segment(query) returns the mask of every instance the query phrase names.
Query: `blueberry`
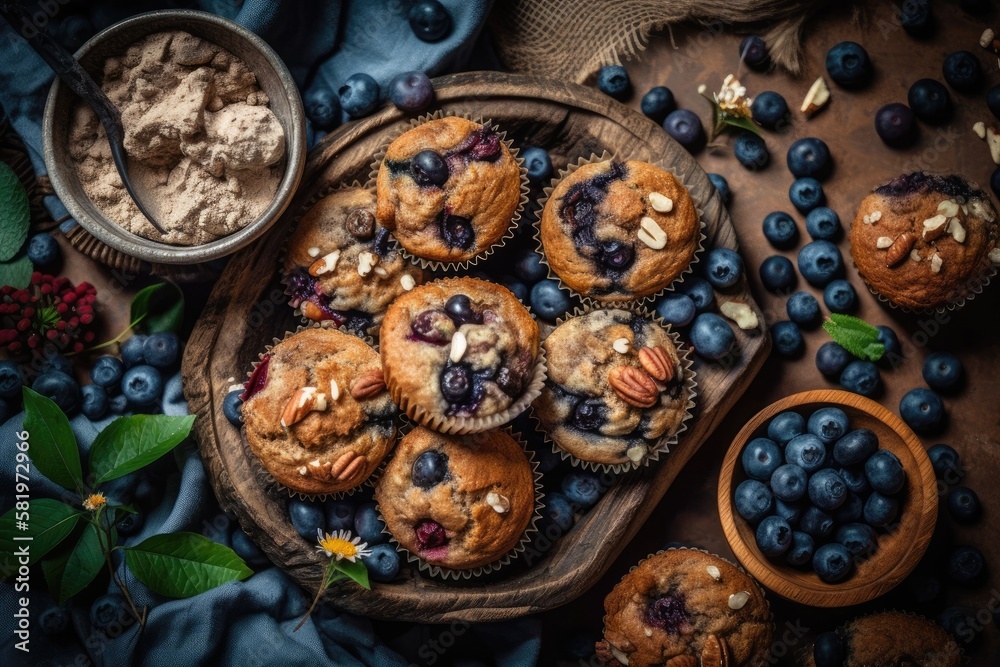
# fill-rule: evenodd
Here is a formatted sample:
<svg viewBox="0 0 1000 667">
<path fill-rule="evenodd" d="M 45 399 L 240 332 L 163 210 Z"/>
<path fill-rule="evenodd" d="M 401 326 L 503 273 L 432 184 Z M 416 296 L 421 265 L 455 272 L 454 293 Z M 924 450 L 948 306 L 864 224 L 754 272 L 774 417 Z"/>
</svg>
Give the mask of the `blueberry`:
<svg viewBox="0 0 1000 667">
<path fill-rule="evenodd" d="M 706 359 L 719 360 L 727 356 L 732 350 L 736 342 L 735 335 L 727 322 L 720 316 L 714 313 L 701 313 L 695 318 L 690 331 L 690 340 L 697 353 Z"/>
<path fill-rule="evenodd" d="M 356 502 L 349 499 L 331 499 L 326 502 L 325 507 L 326 530 L 331 531 L 346 530 L 353 531 L 354 520 L 356 508 Z"/>
<path fill-rule="evenodd" d="M 138 365 L 126 370 L 121 383 L 121 390 L 130 403 L 137 406 L 150 406 L 157 402 L 162 393 L 163 383 L 160 371 L 149 365 Z"/>
<path fill-rule="evenodd" d="M 835 442 L 833 449 L 833 456 L 835 461 L 842 466 L 850 466 L 859 464 L 869 459 L 878 449 L 878 438 L 872 430 L 862 428 L 847 432 Z"/>
<path fill-rule="evenodd" d="M 865 396 L 872 396 L 881 388 L 881 378 L 879 369 L 873 362 L 861 360 L 856 360 L 849 363 L 840 376 L 840 384 L 849 391 Z"/>
<path fill-rule="evenodd" d="M 477 312 L 470 298 L 464 294 L 457 294 L 450 297 L 445 304 L 445 312 L 452 320 L 456 326 L 471 323 L 482 323 L 482 316 Z"/>
<path fill-rule="evenodd" d="M 876 492 L 872 492 L 868 497 L 865 502 L 863 515 L 865 523 L 876 528 L 883 528 L 889 525 L 897 516 L 899 507 L 898 502 L 895 498 L 888 497 Z"/>
<path fill-rule="evenodd" d="M 526 146 L 521 153 L 527 173 L 528 178 L 531 183 L 537 185 L 542 183 L 551 177 L 553 170 L 551 159 L 548 152 L 544 149 L 536 146 Z"/>
<path fill-rule="evenodd" d="M 798 140 L 791 144 L 786 155 L 786 163 L 789 170 L 796 178 L 810 177 L 820 179 L 829 174 L 832 163 L 828 146 L 824 141 L 815 137 L 807 137 Z"/>
<path fill-rule="evenodd" d="M 147 364 L 162 370 L 172 368 L 179 361 L 180 342 L 178 336 L 171 332 L 159 332 L 151 335 L 144 341 L 143 354 Z"/>
<path fill-rule="evenodd" d="M 122 415 L 129 409 L 128 400 L 124 395 L 120 393 L 120 386 L 117 394 L 109 397 L 109 412 L 116 415 Z"/>
<path fill-rule="evenodd" d="M 855 87 L 865 84 L 870 78 L 872 71 L 871 63 L 867 52 L 861 45 L 850 41 L 846 41 L 835 45 L 828 52 L 826 58 L 826 69 L 831 79 L 839 85 L 845 87 Z"/>
<path fill-rule="evenodd" d="M 135 513 L 128 513 L 117 525 L 117 531 L 120 535 L 127 536 L 132 536 L 138 534 L 144 525 L 144 518 L 143 514 L 137 512 Z"/>
<path fill-rule="evenodd" d="M 359 118 L 367 115 L 374 111 L 378 105 L 379 97 L 379 87 L 374 78 L 364 73 L 357 73 L 348 77 L 338 91 L 341 108 L 352 118 Z"/>
<path fill-rule="evenodd" d="M 11 401 L 16 401 L 20 399 L 22 394 L 23 376 L 20 366 L 15 362 L 11 360 L 0 361 L 0 399 Z"/>
<path fill-rule="evenodd" d="M 687 326 L 694 319 L 696 312 L 694 301 L 687 294 L 672 293 L 664 296 L 657 303 L 655 309 L 656 315 L 669 324 L 680 327 Z"/>
<path fill-rule="evenodd" d="M 753 120 L 767 129 L 774 130 L 786 125 L 789 115 L 789 108 L 783 96 L 776 92 L 766 91 L 757 95 L 751 106 L 751 111 Z"/>
<path fill-rule="evenodd" d="M 681 292 L 687 295 L 691 298 L 695 305 L 696 310 L 699 312 L 709 309 L 714 302 L 714 290 L 711 284 L 701 277 L 688 275 L 678 286 Z"/>
<path fill-rule="evenodd" d="M 749 170 L 756 171 L 762 169 L 768 164 L 770 157 L 768 150 L 763 138 L 752 132 L 746 131 L 740 134 L 734 142 L 733 148 L 735 157 L 740 164 Z"/>
<path fill-rule="evenodd" d="M 837 528 L 834 540 L 845 547 L 853 556 L 861 558 L 870 558 L 878 548 L 878 538 L 874 529 L 866 524 L 860 523 L 848 523 Z"/>
<path fill-rule="evenodd" d="M 769 438 L 781 446 L 785 445 L 794 438 L 805 433 L 807 425 L 805 418 L 797 412 L 788 411 L 777 414 L 770 422 L 767 429 L 767 434 Z"/>
<path fill-rule="evenodd" d="M 826 200 L 822 187 L 819 181 L 812 177 L 803 177 L 795 180 L 789 190 L 789 197 L 791 202 L 800 213 L 806 214 L 813 209 L 824 204 Z"/>
<path fill-rule="evenodd" d="M 770 557 L 776 557 L 786 552 L 790 548 L 792 537 L 792 530 L 787 521 L 777 516 L 770 516 L 763 519 L 755 531 L 756 543 L 761 552 Z"/>
<path fill-rule="evenodd" d="M 871 492 L 871 488 L 865 475 L 863 465 L 841 467 L 838 471 L 844 480 L 850 492 L 861 496 L 865 496 Z"/>
<path fill-rule="evenodd" d="M 700 148 L 705 142 L 705 135 L 701 120 L 694 112 L 686 109 L 677 109 L 668 114 L 662 124 L 665 131 L 683 147 L 689 151 L 693 152 Z"/>
<path fill-rule="evenodd" d="M 291 522 L 297 533 L 308 541 L 316 540 L 317 531 L 324 528 L 325 518 L 322 505 L 311 501 L 304 501 L 293 497 L 288 503 L 288 510 Z"/>
<path fill-rule="evenodd" d="M 81 390 L 81 412 L 89 419 L 93 421 L 101 418 L 107 413 L 109 405 L 108 397 L 106 391 L 101 387 L 94 384 L 84 386 Z"/>
<path fill-rule="evenodd" d="M 604 403 L 599 399 L 589 399 L 587 400 L 581 400 L 577 403 L 572 416 L 572 425 L 584 431 L 595 431 L 605 423 L 604 410 Z"/>
<path fill-rule="evenodd" d="M 825 468 L 812 475 L 808 482 L 808 495 L 811 502 L 817 507 L 826 511 L 835 510 L 843 504 L 847 497 L 848 490 L 842 477 L 833 469 Z"/>
<path fill-rule="evenodd" d="M 901 399 L 899 408 L 901 417 L 911 428 L 920 433 L 932 432 L 942 425 L 945 414 L 944 407 L 940 397 L 934 392 L 928 389 L 917 388 L 911 390 Z"/>
<path fill-rule="evenodd" d="M 760 266 L 759 273 L 763 286 L 773 292 L 784 292 L 795 286 L 797 276 L 793 264 L 788 258 L 778 255 L 774 255 L 765 259 Z"/>
<path fill-rule="evenodd" d="M 223 413 L 226 418 L 233 426 L 240 427 L 242 423 L 241 414 L 242 406 L 243 402 L 241 398 L 242 390 L 236 389 L 226 394 L 222 405 Z"/>
<path fill-rule="evenodd" d="M 800 291 L 791 295 L 786 303 L 786 311 L 790 320 L 802 328 L 809 329 L 815 328 L 820 323 L 821 317 L 821 311 L 817 300 L 812 295 L 806 292 Z"/>
<path fill-rule="evenodd" d="M 885 144 L 892 147 L 905 147 L 910 145 L 916 140 L 918 133 L 914 114 L 908 106 L 900 103 L 891 103 L 883 106 L 876 111 L 874 122 L 876 133 Z"/>
<path fill-rule="evenodd" d="M 964 475 L 964 471 L 961 466 L 959 456 L 955 449 L 946 444 L 937 444 L 926 450 L 937 478 L 945 481 L 950 484 L 956 482 Z"/>
<path fill-rule="evenodd" d="M 132 334 L 121 346 L 121 359 L 126 369 L 138 365 L 146 363 L 144 355 L 144 344 L 147 336 L 140 334 Z"/>
<path fill-rule="evenodd" d="M 678 635 L 685 625 L 690 626 L 690 621 L 683 597 L 668 594 L 650 601 L 643 619 L 649 625 L 660 628 L 672 635 Z"/>
<path fill-rule="evenodd" d="M 816 667 L 843 667 L 846 657 L 846 651 L 843 639 L 835 632 L 826 632 L 817 636 L 813 646 L 813 657 Z"/>
<path fill-rule="evenodd" d="M 235 553 L 253 568 L 260 569 L 270 565 L 270 561 L 257 544 L 255 544 L 243 530 L 238 525 L 234 528 L 231 538 L 231 547 Z"/>
<path fill-rule="evenodd" d="M 748 65 L 751 69 L 758 70 L 765 70 L 769 67 L 770 61 L 768 49 L 764 40 L 754 35 L 750 35 L 742 38 L 739 48 L 740 59 Z"/>
<path fill-rule="evenodd" d="M 26 254 L 30 262 L 37 267 L 41 268 L 55 265 L 61 258 L 61 251 L 57 241 L 50 233 L 40 233 L 31 237 L 28 241 Z"/>
<path fill-rule="evenodd" d="M 31 388 L 36 392 L 52 400 L 67 416 L 71 416 L 79 410 L 81 405 L 81 393 L 80 388 L 75 379 L 68 374 L 58 371 L 46 371 L 41 373 L 35 378 Z"/>
<path fill-rule="evenodd" d="M 776 211 L 769 214 L 764 218 L 762 226 L 764 236 L 773 247 L 780 249 L 787 249 L 796 245 L 799 235 L 796 223 L 787 213 Z"/>
<path fill-rule="evenodd" d="M 90 610 L 90 622 L 94 630 L 111 635 L 118 633 L 133 620 L 126 599 L 121 594 L 108 594 L 97 598 L 92 604 Z"/>
<path fill-rule="evenodd" d="M 46 352 L 40 368 L 40 372 L 57 371 L 74 377 L 74 368 L 72 362 L 66 357 L 60 354 Z"/>
<path fill-rule="evenodd" d="M 574 520 L 574 511 L 570 502 L 563 494 L 557 493 L 545 493 L 545 506 L 541 512 L 540 531 L 548 537 L 547 526 L 555 526 L 558 530 L 555 536 L 566 533 L 572 528 Z"/>
<path fill-rule="evenodd" d="M 915 37 L 925 37 L 929 35 L 933 28 L 934 24 L 932 20 L 931 7 L 930 0 L 904 0 L 902 3 L 900 20 L 902 26 L 907 33 Z"/>
<path fill-rule="evenodd" d="M 832 516 L 816 507 L 812 505 L 806 505 L 799 522 L 799 529 L 808 534 L 818 541 L 825 541 L 832 536 L 835 525 Z"/>
<path fill-rule="evenodd" d="M 959 486 L 952 489 L 947 496 L 947 504 L 948 510 L 951 515 L 957 522 L 965 524 L 975 522 L 979 517 L 981 513 L 981 507 L 979 499 L 976 493 L 970 488 L 963 486 Z"/>
<path fill-rule="evenodd" d="M 843 258 L 838 247 L 829 241 L 822 240 L 811 242 L 803 247 L 798 254 L 798 268 L 804 279 L 811 285 L 815 287 L 825 287 L 829 282 L 842 275 L 844 269 Z"/>
<path fill-rule="evenodd" d="M 418 71 L 402 72 L 393 78 L 389 86 L 389 99 L 397 108 L 409 113 L 419 112 L 427 108 L 433 100 L 434 94 L 433 86 L 430 79 L 424 72 Z"/>
<path fill-rule="evenodd" d="M 947 574 L 950 581 L 960 585 L 974 585 L 985 579 L 986 571 L 986 564 L 982 553 L 976 548 L 969 546 L 958 546 L 949 556 L 947 564 Z"/>
<path fill-rule="evenodd" d="M 845 546 L 837 543 L 830 543 L 817 548 L 813 558 L 813 569 L 822 580 L 829 583 L 835 583 L 844 579 L 850 574 L 854 566 L 851 554 Z"/>
<path fill-rule="evenodd" d="M 912 84 L 908 92 L 907 102 L 915 115 L 923 122 L 934 125 L 944 123 L 950 118 L 952 111 L 952 104 L 946 87 L 937 80 L 925 78 L 919 80 Z"/>
<path fill-rule="evenodd" d="M 996 118 L 1000 118 L 1000 85 L 991 88 L 987 93 L 987 106 Z"/>
<path fill-rule="evenodd" d="M 44 610 L 38 617 L 38 625 L 44 635 L 51 637 L 61 634 L 69 627 L 70 619 L 69 613 L 63 607 L 55 606 L 51 606 Z"/>
<path fill-rule="evenodd" d="M 783 462 L 781 450 L 775 442 L 766 438 L 758 437 L 746 444 L 741 455 L 741 462 L 744 470 L 748 477 L 761 481 L 768 481 L 773 473 Z"/>
<path fill-rule="evenodd" d="M 806 229 L 813 240 L 823 240 L 836 241 L 842 232 L 841 221 L 837 213 L 827 207 L 823 206 L 816 208 L 809 212 L 806 218 Z"/>
<path fill-rule="evenodd" d="M 787 501 L 775 498 L 774 503 L 774 514 L 783 518 L 791 525 L 795 525 L 799 520 L 802 514 L 803 508 L 803 503 L 799 502 Z"/>
<path fill-rule="evenodd" d="M 743 260 L 737 252 L 727 248 L 713 248 L 706 256 L 703 270 L 705 277 L 715 288 L 722 289 L 731 287 L 737 283 L 741 276 L 744 268 Z"/>
<path fill-rule="evenodd" d="M 90 378 L 94 384 L 108 390 L 113 390 L 117 392 L 124 373 L 124 365 L 118 358 L 111 356 L 101 356 L 93 364 L 90 371 Z"/>
<path fill-rule="evenodd" d="M 774 505 L 774 499 L 770 490 L 761 482 L 755 479 L 747 479 L 738 485 L 734 495 L 734 505 L 739 515 L 749 522 L 756 523 L 772 513 Z"/>
<path fill-rule="evenodd" d="M 536 251 L 532 249 L 528 249 L 518 254 L 514 268 L 515 275 L 526 283 L 533 284 L 546 278 L 548 274 L 548 269 L 542 262 L 542 256 Z"/>
<path fill-rule="evenodd" d="M 846 433 L 849 427 L 849 418 L 843 410 L 833 407 L 824 407 L 813 412 L 808 421 L 807 428 L 809 433 L 815 436 L 825 445 L 830 445 L 834 443 Z"/>
<path fill-rule="evenodd" d="M 976 619 L 976 613 L 973 609 L 966 607 L 949 607 L 942 611 L 936 620 L 939 625 L 955 639 L 955 641 L 969 650 L 980 645 L 983 626 Z"/>
<path fill-rule="evenodd" d="M 714 188 L 718 191 L 724 204 L 728 204 L 731 198 L 731 191 L 728 181 L 722 175 L 715 173 L 709 173 L 707 175 Z"/>
<path fill-rule="evenodd" d="M 587 509 L 597 503 L 604 491 L 598 474 L 590 471 L 582 470 L 573 470 L 562 479 L 561 490 L 565 497 L 574 505 L 583 509 Z"/>
<path fill-rule="evenodd" d="M 618 100 L 624 100 L 628 98 L 631 93 L 631 83 L 627 72 L 624 67 L 617 65 L 609 65 L 601 68 L 597 75 L 597 86 L 600 91 Z"/>
<path fill-rule="evenodd" d="M 334 91 L 323 83 L 317 83 L 312 86 L 303 97 L 303 104 L 306 115 L 316 129 L 329 131 L 338 125 L 341 117 L 341 111 L 339 99 Z"/>
<path fill-rule="evenodd" d="M 411 6 L 407 16 L 410 27 L 418 39 L 425 42 L 437 42 L 448 36 L 452 29 L 452 18 L 447 9 L 437 0 L 419 0 Z"/>
<path fill-rule="evenodd" d="M 673 94 L 671 90 L 663 86 L 656 86 L 648 91 L 643 97 L 641 101 L 641 111 L 648 117 L 658 123 L 662 123 L 666 116 L 677 108 L 676 102 Z"/>
<path fill-rule="evenodd" d="M 598 261 L 609 269 L 615 271 L 622 271 L 628 268 L 632 263 L 634 259 L 634 250 L 631 245 L 615 240 L 600 242 L 599 247 Z"/>
<path fill-rule="evenodd" d="M 875 326 L 878 331 L 878 342 L 882 343 L 885 349 L 884 355 L 881 360 L 887 361 L 891 367 L 897 367 L 902 360 L 902 348 L 899 340 L 894 330 L 887 326 L 883 325 Z"/>
<path fill-rule="evenodd" d="M 449 478 L 447 455 L 437 450 L 427 450 L 416 457 L 411 468 L 411 478 L 414 485 L 425 490 L 434 487 Z"/>
<path fill-rule="evenodd" d="M 960 386 L 964 374 L 964 370 L 960 360 L 955 354 L 947 352 L 935 352 L 927 356 L 923 365 L 922 374 L 925 381 L 931 389 L 944 393 L 951 392 Z"/>
<path fill-rule="evenodd" d="M 777 468 L 770 479 L 771 490 L 775 497 L 786 502 L 796 501 L 804 497 L 807 491 L 807 484 L 808 480 L 806 471 L 796 464 L 785 464 Z"/>
<path fill-rule="evenodd" d="M 445 214 L 441 221 L 441 234 L 444 241 L 449 247 L 467 250 L 471 248 L 475 240 L 475 233 L 469 220 L 461 216 Z"/>
<path fill-rule="evenodd" d="M 469 396 L 472 390 L 472 379 L 468 368 L 464 365 L 456 365 L 447 367 L 443 370 L 439 380 L 441 392 L 444 397 L 449 403 L 456 404 L 463 404 Z"/>
<path fill-rule="evenodd" d="M 787 463 L 802 468 L 805 473 L 814 473 L 823 467 L 827 462 L 827 452 L 823 441 L 811 432 L 793 438 L 785 447 L 785 459 Z M 784 498 L 790 500 L 795 498 Z"/>
<path fill-rule="evenodd" d="M 943 66 L 943 74 L 946 82 L 955 90 L 964 93 L 974 93 L 978 88 L 983 77 L 982 69 L 980 63 L 974 54 L 965 50 L 952 53 L 945 60 Z"/>
<path fill-rule="evenodd" d="M 449 171 L 447 163 L 441 155 L 435 151 L 429 149 L 418 152 L 412 159 L 410 165 L 410 174 L 415 182 L 421 186 L 443 186 L 449 177 Z"/>
<path fill-rule="evenodd" d="M 531 288 L 530 297 L 531 308 L 538 317 L 550 323 L 554 323 L 559 318 L 565 316 L 571 306 L 570 297 L 566 292 L 560 289 L 557 281 L 552 279 L 546 279 L 538 282 Z"/>
<path fill-rule="evenodd" d="M 384 543 L 371 546 L 371 554 L 363 560 L 371 580 L 378 582 L 388 582 L 393 580 L 400 571 L 400 557 L 396 550 L 389 544 Z"/>
<path fill-rule="evenodd" d="M 789 358 L 794 358 L 800 356 L 804 349 L 804 341 L 800 330 L 794 322 L 786 321 L 781 321 L 771 325 L 771 332 L 774 343 L 774 350 L 780 355 Z"/>
<path fill-rule="evenodd" d="M 371 545 L 384 543 L 388 542 L 388 536 L 382 532 L 385 524 L 379 516 L 374 502 L 367 502 L 359 505 L 356 510 L 354 518 L 354 533 L 361 538 L 361 540 Z"/>
<path fill-rule="evenodd" d="M 851 283 L 844 279 L 837 279 L 830 282 L 824 289 L 824 303 L 831 312 L 840 313 L 849 313 L 854 311 L 857 307 L 858 298 L 855 290 Z"/>
<path fill-rule="evenodd" d="M 836 522 L 842 524 L 858 522 L 863 519 L 863 512 L 864 502 L 860 496 L 853 492 L 848 491 L 846 498 L 842 505 L 834 511 L 833 516 Z"/>
<path fill-rule="evenodd" d="M 796 566 L 801 566 L 810 562 L 814 553 L 815 543 L 812 537 L 805 533 L 798 531 L 793 531 L 791 539 L 791 543 L 785 555 L 785 560 L 790 564 Z"/>
<path fill-rule="evenodd" d="M 496 279 L 499 283 L 510 291 L 520 302 L 527 304 L 529 301 L 529 295 L 530 291 L 528 286 L 513 276 L 509 275 L 501 275 Z"/>
</svg>

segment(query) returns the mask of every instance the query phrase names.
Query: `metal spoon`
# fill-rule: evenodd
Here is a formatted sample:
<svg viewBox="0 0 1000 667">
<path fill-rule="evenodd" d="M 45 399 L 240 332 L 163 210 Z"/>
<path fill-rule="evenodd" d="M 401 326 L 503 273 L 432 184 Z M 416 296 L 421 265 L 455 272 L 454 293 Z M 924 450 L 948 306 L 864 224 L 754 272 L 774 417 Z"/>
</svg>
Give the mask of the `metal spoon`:
<svg viewBox="0 0 1000 667">
<path fill-rule="evenodd" d="M 61 80 L 93 109 L 105 129 L 110 146 L 112 157 L 123 184 L 140 211 L 161 234 L 168 233 L 152 216 L 140 200 L 128 176 L 123 141 L 124 133 L 119 110 L 73 56 L 41 29 L 33 31 L 30 37 L 18 30 L 18 26 L 26 23 L 30 25 L 31 21 L 17 2 L 0 2 L 0 14 L 27 42 L 52 69 Z"/>
</svg>

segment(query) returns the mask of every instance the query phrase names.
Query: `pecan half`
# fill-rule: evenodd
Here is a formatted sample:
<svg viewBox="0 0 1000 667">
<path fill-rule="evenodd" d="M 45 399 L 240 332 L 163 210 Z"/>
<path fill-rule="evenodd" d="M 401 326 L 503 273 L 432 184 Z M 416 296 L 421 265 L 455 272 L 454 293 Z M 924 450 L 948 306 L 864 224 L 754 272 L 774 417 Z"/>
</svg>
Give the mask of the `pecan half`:
<svg viewBox="0 0 1000 667">
<path fill-rule="evenodd" d="M 730 667 L 731 661 L 728 644 L 726 643 L 725 639 L 713 634 L 708 637 L 702 650 L 701 659 L 702 667 Z"/>
<path fill-rule="evenodd" d="M 691 655 L 680 655 L 669 659 L 665 664 L 664 667 L 698 667 L 699 659 Z"/>
<path fill-rule="evenodd" d="M 304 387 L 297 390 L 285 405 L 281 420 L 281 425 L 286 428 L 290 427 L 305 418 L 310 412 L 326 410 L 327 404 L 326 395 L 317 391 L 316 387 Z"/>
<path fill-rule="evenodd" d="M 654 406 L 658 399 L 659 392 L 652 378 L 641 370 L 630 366 L 616 366 L 609 372 L 608 379 L 612 389 L 621 399 L 634 406 L 641 408 L 648 408 Z"/>
<path fill-rule="evenodd" d="M 321 308 L 311 301 L 305 301 L 301 303 L 300 308 L 304 316 L 309 319 L 315 321 L 322 321 L 331 319 Z"/>
<path fill-rule="evenodd" d="M 647 374 L 656 380 L 663 382 L 670 382 L 674 376 L 674 364 L 672 359 L 666 350 L 661 346 L 655 346 L 651 347 L 644 347 L 639 350 L 638 357 L 640 364 Z"/>
<path fill-rule="evenodd" d="M 346 481 L 352 479 L 364 467 L 365 461 L 365 457 L 352 451 L 348 451 L 341 455 L 332 465 L 330 471 L 331 477 L 339 480 Z"/>
<path fill-rule="evenodd" d="M 357 377 L 350 387 L 350 393 L 351 397 L 358 401 L 370 399 L 385 390 L 386 386 L 383 375 L 380 369 L 373 369 L 363 373 Z"/>
<path fill-rule="evenodd" d="M 886 258 L 886 267 L 892 268 L 899 264 L 907 258 L 916 242 L 917 238 L 913 233 L 905 232 L 895 239 L 893 243 L 887 251 Z"/>
</svg>

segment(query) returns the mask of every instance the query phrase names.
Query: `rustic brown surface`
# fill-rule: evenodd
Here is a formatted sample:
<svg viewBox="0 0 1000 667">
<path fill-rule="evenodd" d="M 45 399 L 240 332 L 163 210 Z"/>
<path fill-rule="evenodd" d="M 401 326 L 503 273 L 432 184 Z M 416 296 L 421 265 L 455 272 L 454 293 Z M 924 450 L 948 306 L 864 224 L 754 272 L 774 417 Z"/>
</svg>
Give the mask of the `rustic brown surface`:
<svg viewBox="0 0 1000 667">
<path fill-rule="evenodd" d="M 297 325 L 275 281 L 281 249 L 289 224 L 317 192 L 339 182 L 365 178 L 373 156 L 408 120 L 396 109 L 386 109 L 376 115 L 335 132 L 312 151 L 298 199 L 269 235 L 232 259 L 214 291 L 187 345 L 184 362 L 184 385 L 207 467 L 223 507 L 235 512 L 243 526 L 268 555 L 308 589 L 315 590 L 321 576 L 320 555 L 290 526 L 284 497 L 268 491 L 252 469 L 241 442 L 241 435 L 222 416 L 221 403 L 229 388 L 271 340 Z M 665 461 L 627 475 L 531 569 L 517 569 L 455 589 L 456 585 L 419 577 L 391 584 L 375 584 L 371 593 L 350 585 L 335 592 L 335 605 L 372 617 L 430 622 L 495 620 L 552 608 L 574 599 L 594 583 L 636 531 L 689 458 L 741 394 L 766 356 L 770 340 L 758 332 L 739 332 L 739 357 L 728 365 L 697 363 L 698 412 L 687 432 Z M 704 211 L 706 245 L 735 247 L 735 234 L 718 196 L 692 158 L 653 123 L 591 89 L 493 72 L 448 76 L 436 82 L 437 105 L 448 111 L 484 115 L 508 131 L 518 144 L 545 144 L 559 168 L 575 158 L 611 150 L 623 157 L 650 161 L 661 160 L 689 186 L 693 198 Z M 727 296 L 754 304 L 743 282 Z"/>
</svg>

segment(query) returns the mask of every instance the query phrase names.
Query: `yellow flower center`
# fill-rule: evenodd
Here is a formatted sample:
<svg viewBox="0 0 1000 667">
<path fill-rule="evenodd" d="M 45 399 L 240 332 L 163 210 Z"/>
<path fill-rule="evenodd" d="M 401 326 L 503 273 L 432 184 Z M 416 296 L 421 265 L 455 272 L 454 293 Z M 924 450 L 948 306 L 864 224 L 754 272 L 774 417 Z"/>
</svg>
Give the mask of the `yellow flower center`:
<svg viewBox="0 0 1000 667">
<path fill-rule="evenodd" d="M 322 548 L 335 556 L 339 556 L 349 559 L 357 555 L 357 548 L 355 544 L 347 540 L 332 536 L 328 536 L 318 542 Z"/>
<path fill-rule="evenodd" d="M 106 504 L 106 499 L 102 493 L 98 492 L 90 495 L 83 501 L 83 508 L 89 511 L 94 511 Z"/>
</svg>

